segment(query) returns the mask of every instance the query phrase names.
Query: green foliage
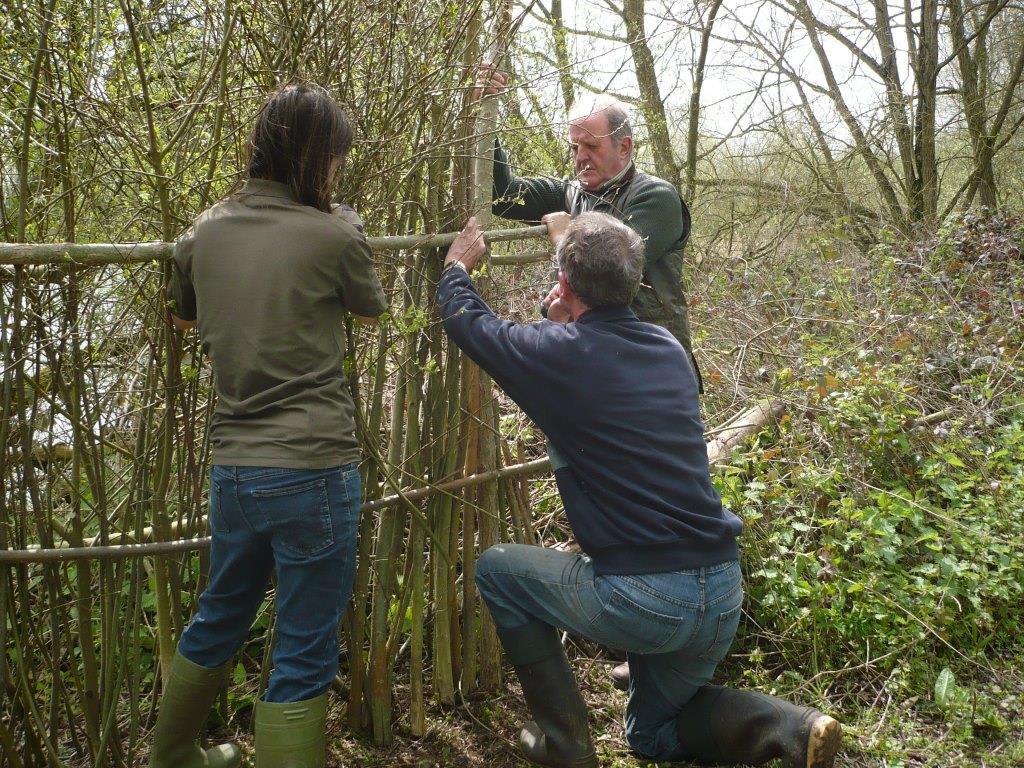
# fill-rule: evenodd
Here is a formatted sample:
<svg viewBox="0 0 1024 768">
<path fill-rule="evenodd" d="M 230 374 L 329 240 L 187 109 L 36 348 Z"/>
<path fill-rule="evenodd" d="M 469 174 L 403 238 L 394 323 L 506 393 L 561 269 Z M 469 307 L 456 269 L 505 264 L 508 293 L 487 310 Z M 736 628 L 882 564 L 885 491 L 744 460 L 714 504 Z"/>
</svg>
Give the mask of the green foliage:
<svg viewBox="0 0 1024 768">
<path fill-rule="evenodd" d="M 1021 230 L 1003 220 L 986 225 L 972 219 L 922 246 L 891 244 L 875 250 L 864 271 L 850 270 L 822 298 L 846 307 L 867 270 L 870 293 L 843 325 L 819 323 L 801 338 L 803 356 L 771 377 L 775 388 L 805 407 L 793 407 L 778 426 L 736 453 L 717 481 L 724 502 L 745 519 L 744 552 L 750 626 L 768 630 L 785 667 L 806 675 L 862 663 L 892 674 L 890 688 L 919 691 L 936 680 L 938 668 L 985 660 L 1019 646 L 1024 598 L 1024 370 L 1016 362 L 1024 337 L 1012 314 L 1024 270 L 1013 249 Z M 936 688 L 936 705 L 946 712 L 963 711 L 963 693 L 947 669 Z M 1000 728 L 999 714 L 971 704 L 967 722 L 977 728 Z M 886 344 L 865 346 L 859 324 L 881 327 Z M 975 267 L 952 291 L 942 265 L 963 271 L 968 258 Z"/>
<path fill-rule="evenodd" d="M 949 667 L 944 667 L 936 678 L 934 689 L 934 702 L 944 715 L 947 720 L 955 726 L 966 726 L 972 729 L 984 730 L 989 729 L 999 731 L 1006 729 L 1007 723 L 989 702 L 979 702 L 975 692 L 958 685 L 954 674 Z"/>
</svg>

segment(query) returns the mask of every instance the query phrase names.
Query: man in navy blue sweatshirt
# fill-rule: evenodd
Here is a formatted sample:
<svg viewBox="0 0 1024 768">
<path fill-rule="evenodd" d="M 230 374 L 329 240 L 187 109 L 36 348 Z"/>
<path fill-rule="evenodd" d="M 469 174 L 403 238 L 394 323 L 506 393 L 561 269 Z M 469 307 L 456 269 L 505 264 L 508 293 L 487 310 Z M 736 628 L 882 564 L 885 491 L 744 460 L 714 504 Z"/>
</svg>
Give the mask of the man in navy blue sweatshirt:
<svg viewBox="0 0 1024 768">
<path fill-rule="evenodd" d="M 486 250 L 482 235 L 473 218 L 450 248 L 438 289 L 438 300 L 448 337 L 501 386 L 545 434 L 560 495 L 583 555 L 512 543 L 493 546 L 480 556 L 475 577 L 534 718 L 520 733 L 520 745 L 530 761 L 554 768 L 589 768 L 597 765 L 583 701 L 555 629 L 566 629 L 627 653 L 631 675 L 625 720 L 627 740 L 634 751 L 651 760 L 758 764 L 780 757 L 788 768 L 829 768 L 840 743 L 840 724 L 818 711 L 759 694 L 708 685 L 718 663 L 726 656 L 741 617 L 742 585 L 736 540 L 742 523 L 725 508 L 711 483 L 695 376 L 688 354 L 667 330 L 638 320 L 629 305 L 640 285 L 645 244 L 633 230 L 605 213 L 585 213 L 572 220 L 558 244 L 559 278 L 549 298 L 547 320 L 523 325 L 499 319 L 479 296 L 468 273 Z"/>
</svg>

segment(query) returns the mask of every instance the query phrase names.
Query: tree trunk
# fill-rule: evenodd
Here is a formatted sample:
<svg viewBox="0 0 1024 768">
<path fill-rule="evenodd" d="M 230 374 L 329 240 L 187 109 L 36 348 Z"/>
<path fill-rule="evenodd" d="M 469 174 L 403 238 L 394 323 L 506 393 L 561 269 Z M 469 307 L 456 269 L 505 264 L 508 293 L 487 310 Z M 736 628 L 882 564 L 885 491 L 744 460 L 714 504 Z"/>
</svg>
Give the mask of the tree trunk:
<svg viewBox="0 0 1024 768">
<path fill-rule="evenodd" d="M 625 23 L 628 40 L 634 63 L 636 78 L 639 89 L 657 175 L 679 188 L 680 184 L 680 169 L 674 157 L 663 103 L 657 79 L 656 65 L 646 38 L 644 0 L 624 0 L 621 15 Z"/>
<path fill-rule="evenodd" d="M 984 59 L 985 38 L 981 34 L 976 37 L 976 55 L 972 55 L 965 25 L 965 15 L 961 0 L 949 0 L 950 13 L 948 23 L 960 74 L 962 99 L 965 117 L 972 146 L 975 167 L 973 172 L 976 179 L 976 194 L 982 207 L 995 210 L 998 203 L 991 149 L 994 137 L 989 135 L 986 123 L 988 111 L 977 60 Z"/>
<path fill-rule="evenodd" d="M 559 83 L 566 111 L 570 110 L 575 101 L 575 93 L 571 75 L 572 65 L 568 53 L 567 38 L 562 7 L 562 0 L 552 0 L 549 16 L 552 31 L 555 60 L 558 69 Z"/>
<path fill-rule="evenodd" d="M 692 199 L 695 193 L 695 185 L 698 143 L 699 135 L 700 102 L 707 56 L 710 40 L 717 14 L 722 4 L 722 0 L 711 0 L 707 21 L 702 28 L 700 49 L 697 62 L 695 66 L 694 77 L 689 104 L 688 117 L 686 171 L 686 190 L 685 195 L 688 200 Z"/>
<path fill-rule="evenodd" d="M 916 78 L 917 82 L 917 110 L 915 122 L 915 156 L 920 187 L 916 199 L 912 202 L 913 219 L 931 227 L 936 223 L 939 186 L 936 150 L 936 97 L 938 70 L 938 0 L 923 0 L 921 8 L 921 19 Z"/>
</svg>

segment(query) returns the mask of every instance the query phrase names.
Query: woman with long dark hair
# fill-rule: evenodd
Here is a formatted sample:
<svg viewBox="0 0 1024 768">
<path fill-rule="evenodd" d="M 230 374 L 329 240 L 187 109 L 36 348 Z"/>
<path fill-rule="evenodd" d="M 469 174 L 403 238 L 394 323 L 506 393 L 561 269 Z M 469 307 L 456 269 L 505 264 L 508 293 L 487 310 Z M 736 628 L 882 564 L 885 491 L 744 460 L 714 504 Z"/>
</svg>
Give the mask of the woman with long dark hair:
<svg viewBox="0 0 1024 768">
<path fill-rule="evenodd" d="M 338 667 L 337 625 L 352 592 L 361 491 L 353 403 L 343 369 L 346 312 L 368 320 L 387 308 L 369 248 L 350 210 L 332 214 L 331 191 L 353 139 L 346 113 L 321 88 L 291 84 L 272 94 L 257 115 L 251 138 L 247 180 L 240 189 L 201 214 L 176 244 L 170 294 L 172 319 L 179 328 L 195 326 L 213 367 L 217 401 L 210 425 L 212 456 L 208 516 L 212 533 L 209 582 L 164 679 L 164 689 L 150 759 L 151 768 L 234 767 L 242 760 L 238 748 L 228 743 L 205 751 L 196 743 L 211 706 L 265 596 L 271 573 L 276 572 L 276 642 L 268 690 L 254 708 L 256 766 L 324 766 L 327 691 Z"/>
</svg>

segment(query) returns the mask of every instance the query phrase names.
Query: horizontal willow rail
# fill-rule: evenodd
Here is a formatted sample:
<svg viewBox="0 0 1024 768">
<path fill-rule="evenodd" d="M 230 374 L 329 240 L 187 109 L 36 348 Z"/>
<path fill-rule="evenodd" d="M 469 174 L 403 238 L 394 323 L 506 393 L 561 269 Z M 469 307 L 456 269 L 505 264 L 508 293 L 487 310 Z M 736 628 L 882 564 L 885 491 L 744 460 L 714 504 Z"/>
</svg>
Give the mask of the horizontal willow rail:
<svg viewBox="0 0 1024 768">
<path fill-rule="evenodd" d="M 94 266 L 168 260 L 173 252 L 173 243 L 161 242 L 141 242 L 135 243 L 95 244 L 77 243 L 0 243 L 0 265 L 27 266 L 56 266 L 67 265 Z M 419 234 L 367 237 L 370 248 L 378 251 L 394 251 L 449 246 L 459 233 L 451 232 L 429 235 Z M 513 241 L 544 237 L 548 234 L 546 225 L 490 230 L 483 233 L 487 243 Z M 501 259 L 495 259 L 495 263 L 501 263 Z"/>
<path fill-rule="evenodd" d="M 138 543 L 43 549 L 0 550 L 0 566 L 23 564 L 112 559 L 121 559 L 203 549 L 209 547 L 211 538 L 204 537 L 162 542 Z M 546 457 L 464 477 L 438 484 L 421 487 L 367 502 L 361 505 L 361 512 L 374 511 L 403 503 L 418 501 L 436 494 L 456 491 L 501 478 L 535 473 L 550 468 L 550 460 Z M 771 421 L 779 418 L 785 409 L 784 400 L 761 400 L 707 434 L 718 434 L 707 446 L 709 464 L 713 466 L 720 463 L 739 442 Z M 152 528 L 142 531 L 144 537 L 152 535 Z M 207 520 L 204 516 L 198 522 L 203 523 Z"/>
<path fill-rule="evenodd" d="M 144 556 L 165 555 L 209 548 L 211 541 L 211 537 L 201 537 L 162 542 L 124 544 L 99 546 L 15 550 L 0 550 L 0 566 L 8 566 L 43 563 L 56 563 L 89 560 L 121 560 Z"/>
<path fill-rule="evenodd" d="M 86 560 L 124 559 L 209 548 L 211 537 L 189 538 L 174 541 L 41 549 L 0 550 L 0 565 L 64 562 Z M 435 485 L 427 486 L 366 502 L 361 507 L 361 512 L 373 511 L 407 502 L 414 502 L 439 493 L 451 492 L 501 478 L 529 474 L 550 468 L 550 460 L 546 457 L 527 462 L 472 475 Z"/>
</svg>

